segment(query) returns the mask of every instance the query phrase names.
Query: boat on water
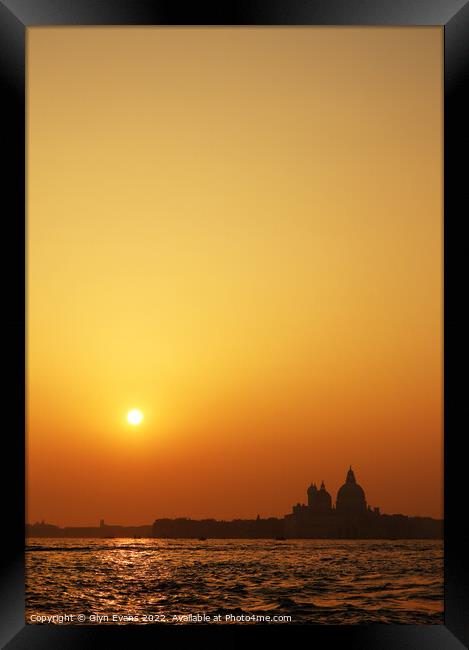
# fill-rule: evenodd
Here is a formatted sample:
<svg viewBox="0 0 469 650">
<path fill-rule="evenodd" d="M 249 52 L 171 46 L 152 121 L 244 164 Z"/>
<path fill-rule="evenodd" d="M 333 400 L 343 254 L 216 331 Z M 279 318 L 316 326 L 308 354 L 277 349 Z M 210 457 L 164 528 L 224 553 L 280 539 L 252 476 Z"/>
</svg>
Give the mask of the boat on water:
<svg viewBox="0 0 469 650">
<path fill-rule="evenodd" d="M 285 541 L 287 538 L 283 536 L 278 536 L 274 538 L 276 539 L 274 540 L 279 541 Z"/>
<path fill-rule="evenodd" d="M 200 541 L 206 541 L 207 539 L 207 537 L 202 536 L 197 539 Z"/>
</svg>

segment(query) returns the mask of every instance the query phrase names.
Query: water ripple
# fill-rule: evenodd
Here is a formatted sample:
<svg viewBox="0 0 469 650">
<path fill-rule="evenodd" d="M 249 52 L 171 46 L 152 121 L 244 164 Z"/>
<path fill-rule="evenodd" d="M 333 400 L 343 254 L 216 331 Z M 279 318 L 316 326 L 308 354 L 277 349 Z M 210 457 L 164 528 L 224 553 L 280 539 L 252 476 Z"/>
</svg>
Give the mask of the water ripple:
<svg viewBox="0 0 469 650">
<path fill-rule="evenodd" d="M 443 546 L 441 541 L 416 540 L 396 541 L 291 540 L 281 543 L 272 540 L 208 540 L 202 543 L 198 540 L 54 539 L 34 540 L 27 546 L 26 621 L 31 622 L 30 615 L 51 615 L 63 613 L 134 615 L 165 615 L 167 620 L 173 616 L 204 614 L 212 616 L 219 614 L 275 614 L 290 615 L 293 623 L 349 624 L 380 623 L 441 624 L 443 620 Z"/>
</svg>

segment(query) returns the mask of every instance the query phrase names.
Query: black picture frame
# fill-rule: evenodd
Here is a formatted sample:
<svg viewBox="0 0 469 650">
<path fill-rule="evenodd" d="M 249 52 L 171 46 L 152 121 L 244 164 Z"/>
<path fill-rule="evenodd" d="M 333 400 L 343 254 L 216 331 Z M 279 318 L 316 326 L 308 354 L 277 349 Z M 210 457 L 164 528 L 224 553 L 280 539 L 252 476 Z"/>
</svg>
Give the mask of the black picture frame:
<svg viewBox="0 0 469 650">
<path fill-rule="evenodd" d="M 469 587 L 466 568 L 469 545 L 465 499 L 467 462 L 463 450 L 462 426 L 469 420 L 464 375 L 468 366 L 467 323 L 464 319 L 464 261 L 468 251 L 461 233 L 468 201 L 467 174 L 469 101 L 466 96 L 469 76 L 469 0 L 267 0 L 241 0 L 219 3 L 154 0 L 0 0 L 0 71 L 2 118 L 3 259 L 9 258 L 3 284 L 6 364 L 3 364 L 5 412 L 2 447 L 3 518 L 0 594 L 1 609 L 0 644 L 8 649 L 79 648 L 109 647 L 114 642 L 137 646 L 154 642 L 231 647 L 249 642 L 264 643 L 334 645 L 351 649 L 428 649 L 451 650 L 469 646 Z M 238 626 L 80 626 L 24 625 L 25 443 L 25 119 L 25 32 L 28 27 L 40 25 L 54 26 L 101 25 L 278 25 L 441 26 L 444 30 L 444 420 L 445 592 L 444 625 L 292 626 Z"/>
</svg>

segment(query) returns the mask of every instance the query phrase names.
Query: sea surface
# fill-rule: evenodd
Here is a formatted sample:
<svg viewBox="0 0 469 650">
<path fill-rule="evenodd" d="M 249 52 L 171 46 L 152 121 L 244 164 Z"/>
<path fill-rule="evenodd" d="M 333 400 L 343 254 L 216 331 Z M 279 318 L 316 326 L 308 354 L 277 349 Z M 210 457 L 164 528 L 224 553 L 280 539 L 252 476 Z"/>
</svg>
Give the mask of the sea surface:
<svg viewBox="0 0 469 650">
<path fill-rule="evenodd" d="M 141 624 L 156 623 L 179 624 L 242 623 L 261 624 L 365 624 L 370 623 L 443 624 L 443 541 L 423 540 L 388 541 L 376 540 L 253 540 L 81 539 L 35 538 L 29 540 L 26 549 L 26 623 L 105 624 Z"/>
</svg>

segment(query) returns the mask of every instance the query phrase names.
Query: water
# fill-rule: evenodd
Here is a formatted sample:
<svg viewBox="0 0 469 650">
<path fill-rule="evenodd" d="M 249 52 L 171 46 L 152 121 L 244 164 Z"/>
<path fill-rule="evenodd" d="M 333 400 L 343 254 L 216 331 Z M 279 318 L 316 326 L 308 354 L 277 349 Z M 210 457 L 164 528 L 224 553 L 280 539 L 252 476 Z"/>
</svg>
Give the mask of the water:
<svg viewBox="0 0 469 650">
<path fill-rule="evenodd" d="M 368 623 L 443 624 L 443 541 L 321 540 L 223 540 L 97 539 L 29 539 L 26 555 L 26 623 L 38 622 L 37 616 L 74 615 L 64 623 L 102 624 L 163 622 L 181 624 L 194 621 L 183 617 L 210 616 L 209 622 L 240 622 L 231 616 L 252 616 L 289 617 L 283 624 L 363 624 Z M 263 618 L 248 622 L 270 622 Z"/>
</svg>

